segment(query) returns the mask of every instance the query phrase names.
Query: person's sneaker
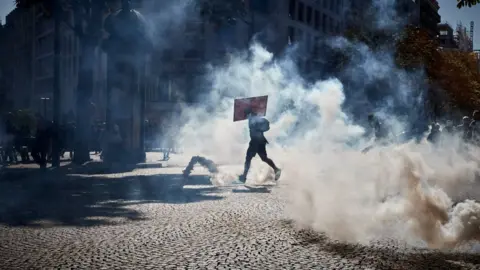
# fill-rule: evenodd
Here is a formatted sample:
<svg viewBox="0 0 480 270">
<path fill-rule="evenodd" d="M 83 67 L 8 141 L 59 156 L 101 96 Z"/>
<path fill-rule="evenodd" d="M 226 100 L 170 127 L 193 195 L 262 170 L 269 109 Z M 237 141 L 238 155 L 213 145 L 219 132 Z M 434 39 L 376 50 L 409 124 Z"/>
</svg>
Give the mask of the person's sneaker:
<svg viewBox="0 0 480 270">
<path fill-rule="evenodd" d="M 242 175 L 239 176 L 238 179 L 240 182 L 245 183 L 246 181 L 246 176 L 242 174 Z"/>
<path fill-rule="evenodd" d="M 275 181 L 276 181 L 280 178 L 281 174 L 281 169 L 277 169 L 275 172 Z"/>
</svg>

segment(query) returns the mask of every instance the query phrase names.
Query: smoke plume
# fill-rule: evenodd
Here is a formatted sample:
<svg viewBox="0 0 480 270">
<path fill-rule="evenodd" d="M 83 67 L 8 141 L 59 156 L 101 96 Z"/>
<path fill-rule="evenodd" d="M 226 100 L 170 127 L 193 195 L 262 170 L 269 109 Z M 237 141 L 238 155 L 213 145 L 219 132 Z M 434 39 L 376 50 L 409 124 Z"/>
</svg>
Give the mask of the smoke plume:
<svg viewBox="0 0 480 270">
<path fill-rule="evenodd" d="M 285 192 L 288 196 L 287 212 L 298 226 L 310 228 L 339 240 L 364 243 L 391 238 L 417 245 L 422 244 L 432 248 L 452 248 L 480 238 L 480 204 L 472 200 L 478 197 L 471 192 L 478 174 L 478 148 L 465 143 L 457 135 L 445 134 L 438 143 L 433 144 L 424 140 L 399 140 L 399 134 L 414 127 L 417 121 L 425 123 L 427 118 L 423 109 L 423 73 L 407 73 L 395 67 L 392 51 L 384 50 L 373 52 L 364 45 L 351 43 L 343 39 L 334 39 L 329 43 L 331 47 L 353 49 L 352 60 L 340 76 L 312 82 L 302 78 L 296 64 L 296 59 L 289 53 L 278 59 L 259 44 L 253 44 L 248 52 L 232 54 L 226 64 L 213 67 L 207 79 L 209 91 L 200 105 L 187 107 L 182 111 L 184 123 L 176 142 L 184 149 L 187 156 L 201 155 L 219 164 L 243 165 L 245 154 L 249 139 L 246 122 L 233 122 L 233 98 L 269 95 L 267 117 L 271 123 L 271 130 L 265 134 L 270 143 L 267 147 L 268 154 L 283 171 L 280 183 L 286 184 Z M 368 134 L 365 126 L 367 115 L 373 111 L 380 115 L 391 132 L 390 145 L 375 145 Z M 258 159 L 254 159 L 247 181 L 257 183 L 272 179 L 272 170 Z M 217 184 L 226 184 L 242 171 L 241 165 L 227 170 L 221 168 L 212 180 Z M 376 26 L 392 28 L 383 16 Z M 362 153 L 363 148 L 374 145 L 370 151 Z M 383 4 L 382 10 L 391 8 L 391 4 Z M 342 82 L 348 81 L 348 90 Z"/>
<path fill-rule="evenodd" d="M 454 205 L 453 198 L 457 201 L 473 195 L 468 193 L 475 181 L 478 170 L 478 161 L 472 158 L 479 150 L 467 145 L 456 136 L 446 136 L 436 145 L 424 141 L 378 146 L 366 153 L 359 151 L 371 143 L 362 126 L 355 124 L 343 109 L 345 98 L 342 82 L 335 78 L 308 84 L 299 76 L 290 59 L 274 60 L 272 55 L 258 44 L 251 47 L 250 57 L 243 55 L 232 56 L 230 63 L 214 70 L 212 76 L 212 91 L 205 103 L 218 105 L 214 109 L 199 107 L 186 109 L 187 124 L 183 128 L 178 142 L 192 155 L 203 154 L 218 163 L 242 164 L 248 141 L 248 131 L 244 122 L 233 122 L 233 98 L 238 97 L 269 95 L 268 116 L 271 121 L 271 129 L 266 135 L 270 142 L 268 149 L 270 157 L 283 169 L 282 181 L 288 186 L 287 193 L 289 197 L 288 211 L 297 224 L 327 233 L 330 237 L 341 240 L 367 243 L 384 237 L 406 239 L 412 243 L 421 239 L 431 248 L 453 247 L 480 236 L 480 205 L 469 199 Z M 270 169 L 259 160 L 255 160 L 248 181 L 261 182 L 272 175 Z M 232 171 L 219 173 L 231 176 Z M 396 115 L 388 115 L 392 120 Z"/>
</svg>

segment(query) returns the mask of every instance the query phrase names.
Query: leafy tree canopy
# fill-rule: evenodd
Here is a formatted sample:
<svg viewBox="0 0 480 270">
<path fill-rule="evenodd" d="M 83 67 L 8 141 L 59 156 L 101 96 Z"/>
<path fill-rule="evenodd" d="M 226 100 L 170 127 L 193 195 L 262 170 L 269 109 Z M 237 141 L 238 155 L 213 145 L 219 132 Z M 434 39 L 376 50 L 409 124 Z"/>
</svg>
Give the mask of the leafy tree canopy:
<svg viewBox="0 0 480 270">
<path fill-rule="evenodd" d="M 457 8 L 459 8 L 459 9 L 466 6 L 471 7 L 477 4 L 480 4 L 480 0 L 457 0 Z"/>
</svg>

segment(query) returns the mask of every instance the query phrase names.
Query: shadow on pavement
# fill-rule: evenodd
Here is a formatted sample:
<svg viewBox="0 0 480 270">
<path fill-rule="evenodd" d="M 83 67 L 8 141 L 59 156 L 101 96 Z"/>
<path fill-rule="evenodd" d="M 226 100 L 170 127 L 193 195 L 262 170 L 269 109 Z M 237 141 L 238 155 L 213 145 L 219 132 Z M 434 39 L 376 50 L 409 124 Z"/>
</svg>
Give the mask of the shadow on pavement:
<svg viewBox="0 0 480 270">
<path fill-rule="evenodd" d="M 377 269 L 409 269 L 413 270 L 434 269 L 446 269 L 450 270 L 465 269 L 461 264 L 467 264 L 480 265 L 480 256 L 472 253 L 450 252 L 444 252 L 436 250 L 419 249 L 412 251 L 403 251 L 390 247 L 368 246 L 357 244 L 352 244 L 330 240 L 323 234 L 319 234 L 311 231 L 301 230 L 296 233 L 297 239 L 301 241 L 297 245 L 305 246 L 314 245 L 321 247 L 321 250 L 337 255 L 350 260 L 358 260 L 358 268 L 373 267 Z M 292 226 L 290 223 L 286 226 Z"/>
<path fill-rule="evenodd" d="M 45 172 L 37 173 L 32 177 L 7 181 L 0 181 L 0 224 L 11 226 L 31 226 L 35 227 L 50 226 L 83 226 L 110 225 L 119 223 L 118 218 L 121 222 L 142 220 L 146 219 L 142 212 L 137 211 L 130 206 L 151 203 L 158 203 L 179 204 L 222 199 L 222 196 L 215 195 L 216 189 L 211 187 L 205 188 L 183 189 L 182 182 L 182 174 L 167 174 L 147 176 L 135 176 L 108 178 L 107 176 L 74 176 L 62 173 Z M 207 176 L 192 176 L 193 180 L 198 182 L 209 181 Z"/>
<path fill-rule="evenodd" d="M 232 190 L 232 193 L 271 193 L 271 189 L 270 189 L 266 187 L 258 187 L 242 186 L 246 189 L 236 189 Z"/>
</svg>

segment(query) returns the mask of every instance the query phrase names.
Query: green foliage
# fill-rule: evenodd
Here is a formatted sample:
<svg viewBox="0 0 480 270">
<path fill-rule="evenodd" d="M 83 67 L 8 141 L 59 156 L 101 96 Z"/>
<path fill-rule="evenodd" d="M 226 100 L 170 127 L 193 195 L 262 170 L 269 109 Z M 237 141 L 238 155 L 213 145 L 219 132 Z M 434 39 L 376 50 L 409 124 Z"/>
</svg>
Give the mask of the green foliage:
<svg viewBox="0 0 480 270">
<path fill-rule="evenodd" d="M 457 8 L 459 8 L 459 9 L 466 6 L 471 7 L 477 4 L 480 4 L 480 0 L 457 0 Z"/>
</svg>

